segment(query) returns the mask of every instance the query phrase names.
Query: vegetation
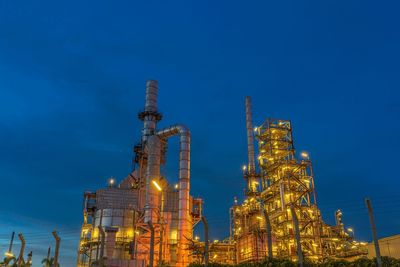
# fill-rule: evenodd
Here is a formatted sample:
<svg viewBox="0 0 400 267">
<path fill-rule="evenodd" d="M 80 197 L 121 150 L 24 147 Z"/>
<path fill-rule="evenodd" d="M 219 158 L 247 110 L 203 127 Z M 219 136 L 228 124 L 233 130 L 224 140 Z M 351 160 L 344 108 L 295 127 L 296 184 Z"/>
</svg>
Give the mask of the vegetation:
<svg viewBox="0 0 400 267">
<path fill-rule="evenodd" d="M 343 260 L 328 260 L 322 263 L 315 263 L 308 261 L 304 262 L 304 267 L 377 267 L 376 259 L 368 259 L 362 258 L 351 262 Z M 287 259 L 269 259 L 259 263 L 245 263 L 232 266 L 233 265 L 228 265 L 216 263 L 210 263 L 207 267 L 298 267 L 297 263 Z M 396 267 L 400 266 L 400 260 L 388 257 L 382 257 L 383 267 Z M 204 267 L 204 264 L 193 264 L 193 263 L 188 266 L 191 267 Z"/>
<path fill-rule="evenodd" d="M 0 266 L 3 267 L 3 266 L 6 267 L 15 267 L 17 266 L 16 259 L 15 257 L 5 257 L 1 263 L 0 261 Z"/>
<path fill-rule="evenodd" d="M 48 259 L 46 258 L 44 258 L 41 263 L 43 264 L 43 267 L 54 267 L 54 258 L 52 257 Z M 58 263 L 57 262 L 57 267 L 61 266 Z"/>
</svg>

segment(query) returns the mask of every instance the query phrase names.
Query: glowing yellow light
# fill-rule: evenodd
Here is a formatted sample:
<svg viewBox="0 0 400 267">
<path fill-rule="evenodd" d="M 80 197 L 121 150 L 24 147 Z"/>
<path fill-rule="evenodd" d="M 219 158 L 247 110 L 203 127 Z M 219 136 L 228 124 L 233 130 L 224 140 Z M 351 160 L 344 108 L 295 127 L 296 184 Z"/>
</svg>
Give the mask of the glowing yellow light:
<svg viewBox="0 0 400 267">
<path fill-rule="evenodd" d="M 244 172 L 247 168 L 247 166 L 245 165 L 244 166 L 243 164 L 242 169 Z"/>
<path fill-rule="evenodd" d="M 349 231 L 347 232 L 353 232 L 353 229 L 351 228 L 346 229 Z"/>
<path fill-rule="evenodd" d="M 214 243 L 218 243 L 219 241 L 220 240 L 216 239 L 215 238 Z"/>
<path fill-rule="evenodd" d="M 8 257 L 14 257 L 13 253 L 11 252 L 5 252 L 5 256 Z"/>
<path fill-rule="evenodd" d="M 113 186 L 115 183 L 115 179 L 111 177 L 111 178 L 108 179 L 108 182 L 109 186 Z"/>
<path fill-rule="evenodd" d="M 154 180 L 152 182 L 155 187 L 156 187 L 158 191 L 162 191 L 162 189 L 160 185 Z"/>
<path fill-rule="evenodd" d="M 217 258 L 217 254 L 216 253 L 213 257 L 213 259 L 216 259 Z"/>
<path fill-rule="evenodd" d="M 255 133 L 258 129 L 258 127 L 255 127 L 254 130 Z"/>
<path fill-rule="evenodd" d="M 309 158 L 309 154 L 307 152 L 303 151 L 302 153 L 301 151 L 301 157 L 305 159 L 308 159 Z"/>
<path fill-rule="evenodd" d="M 138 235 L 141 233 L 139 231 L 135 231 L 135 234 Z"/>
<path fill-rule="evenodd" d="M 199 236 L 195 236 L 195 240 L 199 240 Z"/>
<path fill-rule="evenodd" d="M 176 189 L 180 188 L 179 187 L 179 184 L 175 184 L 174 187 Z"/>
<path fill-rule="evenodd" d="M 177 230 L 172 230 L 171 233 L 171 238 L 172 240 L 176 240 L 177 238 L 177 233 L 178 235 Z"/>
<path fill-rule="evenodd" d="M 256 216 L 256 217 L 258 220 L 262 220 L 264 219 L 260 216 Z"/>
<path fill-rule="evenodd" d="M 318 247 L 318 245 L 316 244 L 311 244 L 315 247 Z"/>
</svg>

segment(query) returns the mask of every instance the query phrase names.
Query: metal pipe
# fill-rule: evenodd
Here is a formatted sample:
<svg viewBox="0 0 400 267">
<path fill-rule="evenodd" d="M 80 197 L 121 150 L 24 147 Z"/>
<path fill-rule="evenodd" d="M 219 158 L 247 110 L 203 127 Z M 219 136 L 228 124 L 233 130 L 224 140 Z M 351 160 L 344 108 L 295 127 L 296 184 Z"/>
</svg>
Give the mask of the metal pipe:
<svg viewBox="0 0 400 267">
<path fill-rule="evenodd" d="M 271 259 L 273 258 L 272 249 L 272 234 L 270 221 L 267 209 L 267 205 L 266 205 L 263 203 L 261 203 L 263 208 L 263 213 L 266 224 L 267 242 L 268 254 L 268 258 Z"/>
<path fill-rule="evenodd" d="M 58 267 L 58 262 L 59 250 L 61 239 L 58 235 L 56 231 L 53 231 L 52 233 L 56 241 L 56 244 L 54 258 L 54 266 L 57 267 Z"/>
<path fill-rule="evenodd" d="M 25 243 L 26 243 L 24 238 L 21 232 L 18 236 L 21 242 L 21 244 L 18 260 L 17 266 L 19 267 L 23 266 L 23 256 L 25 247 Z"/>
<path fill-rule="evenodd" d="M 298 262 L 300 267 L 303 267 L 303 257 L 300 238 L 300 233 L 298 220 L 293 204 L 291 204 L 290 207 L 290 209 L 292 217 L 295 233 L 295 238 L 297 250 Z"/>
<path fill-rule="evenodd" d="M 150 221 L 156 221 L 157 217 L 156 209 L 158 209 L 158 194 L 152 183 L 153 180 L 158 180 L 160 176 L 161 143 L 159 137 L 155 135 L 150 135 L 152 136 L 148 136 L 146 145 L 148 156 L 146 171 L 146 186 L 145 205 L 144 210 L 145 208 L 145 213 L 144 220 L 146 223 Z"/>
<path fill-rule="evenodd" d="M 377 237 L 376 229 L 373 211 L 372 206 L 370 199 L 366 198 L 365 201 L 368 211 L 372 234 L 373 236 L 375 250 L 377 263 L 378 267 L 382 267 L 382 261 L 380 252 L 379 241 Z"/>
<path fill-rule="evenodd" d="M 156 128 L 156 124 L 161 118 L 161 114 L 158 113 L 158 105 L 157 101 L 158 91 L 158 82 L 154 80 L 148 80 L 146 83 L 145 107 L 143 112 L 139 113 L 139 118 L 144 121 L 144 126 L 142 132 L 142 141 L 146 141 L 147 137 L 154 134 Z"/>
<path fill-rule="evenodd" d="M 148 225 L 150 229 L 150 248 L 149 263 L 149 267 L 153 267 L 154 263 L 154 237 L 155 233 L 154 231 L 154 227 L 152 223 L 152 221 L 148 221 Z"/>
<path fill-rule="evenodd" d="M 254 148 L 253 129 L 252 118 L 251 101 L 251 97 L 246 95 L 245 99 L 246 119 L 247 140 L 248 146 L 248 171 L 251 175 L 251 173 L 255 173 L 255 155 Z"/>
<path fill-rule="evenodd" d="M 160 219 L 160 235 L 159 246 L 159 250 L 158 265 L 161 266 L 163 265 L 163 248 L 164 242 L 163 244 L 164 226 L 165 222 L 164 221 L 164 201 L 165 203 L 164 196 L 164 190 L 162 190 L 161 193 L 161 200 Z"/>
<path fill-rule="evenodd" d="M 100 239 L 100 256 L 98 260 L 99 264 L 99 266 L 103 267 L 104 265 L 104 256 L 105 238 L 105 234 L 104 230 L 102 226 L 98 226 Z"/>
<path fill-rule="evenodd" d="M 207 267 L 209 263 L 209 237 L 208 233 L 209 229 L 208 228 L 208 224 L 205 217 L 203 216 L 202 215 L 201 219 L 203 223 L 204 227 L 204 238 L 205 242 L 204 259 L 204 266 Z"/>
<path fill-rule="evenodd" d="M 161 139 L 165 139 L 178 134 L 180 135 L 180 146 L 179 169 L 179 199 L 178 222 L 178 266 L 186 266 L 189 262 L 189 251 L 185 247 L 192 235 L 191 226 L 191 219 L 189 207 L 190 203 L 190 151 L 191 135 L 189 130 L 186 126 L 180 125 L 175 125 L 157 132 L 157 136 Z"/>
<path fill-rule="evenodd" d="M 12 248 L 14 240 L 15 234 L 15 233 L 13 230 L 10 242 L 8 251 L 9 255 L 12 255 Z"/>
</svg>

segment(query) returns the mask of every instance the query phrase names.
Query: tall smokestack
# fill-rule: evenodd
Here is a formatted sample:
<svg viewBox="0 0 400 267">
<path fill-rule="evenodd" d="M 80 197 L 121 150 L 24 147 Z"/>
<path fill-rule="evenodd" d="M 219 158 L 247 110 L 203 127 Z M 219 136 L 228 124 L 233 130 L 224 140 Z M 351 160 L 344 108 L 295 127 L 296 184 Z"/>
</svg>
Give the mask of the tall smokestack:
<svg viewBox="0 0 400 267">
<path fill-rule="evenodd" d="M 156 123 L 161 120 L 162 116 L 158 111 L 158 105 L 157 101 L 158 93 L 158 82 L 154 80 L 148 80 L 146 83 L 146 89 L 145 106 L 144 111 L 140 112 L 138 116 L 144 123 L 142 134 L 142 140 L 145 141 L 149 135 L 154 135 L 156 127 Z"/>
<path fill-rule="evenodd" d="M 247 141 L 248 145 L 248 170 L 249 174 L 251 174 L 255 173 L 255 156 L 254 147 L 253 130 L 252 117 L 251 104 L 251 100 L 250 96 L 246 96 L 245 100 L 246 118 Z"/>
</svg>

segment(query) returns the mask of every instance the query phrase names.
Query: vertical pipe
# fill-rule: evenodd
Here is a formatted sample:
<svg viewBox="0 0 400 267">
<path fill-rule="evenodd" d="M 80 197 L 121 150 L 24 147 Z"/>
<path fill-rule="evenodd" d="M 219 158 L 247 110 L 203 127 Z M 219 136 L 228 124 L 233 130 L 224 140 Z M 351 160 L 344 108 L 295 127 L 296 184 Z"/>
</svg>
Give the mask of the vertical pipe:
<svg viewBox="0 0 400 267">
<path fill-rule="evenodd" d="M 272 234 L 270 221 L 267 209 L 267 206 L 263 203 L 262 202 L 264 218 L 266 223 L 267 242 L 268 252 L 268 258 L 271 259 L 273 258 L 272 249 Z"/>
<path fill-rule="evenodd" d="M 250 96 L 246 96 L 245 100 L 246 118 L 246 129 L 247 133 L 248 153 L 248 169 L 249 173 L 255 173 L 255 156 L 254 147 L 253 132 L 252 115 L 251 104 L 251 100 Z"/>
<path fill-rule="evenodd" d="M 12 248 L 15 235 L 15 234 L 14 230 L 12 233 L 10 242 L 8 252 L 10 256 L 12 253 Z"/>
<path fill-rule="evenodd" d="M 21 242 L 21 244 L 18 260 L 17 266 L 20 267 L 22 267 L 23 263 L 23 257 L 25 246 L 25 240 L 21 232 L 18 236 Z"/>
<path fill-rule="evenodd" d="M 160 235 L 159 250 L 158 265 L 161 267 L 163 264 L 163 245 L 164 225 L 164 200 L 164 190 L 162 190 L 161 193 L 161 200 L 160 219 Z"/>
<path fill-rule="evenodd" d="M 366 198 L 365 201 L 366 205 L 368 209 L 369 217 L 371 228 L 372 233 L 374 242 L 376 257 L 378 267 L 382 267 L 382 261 L 380 253 L 379 242 L 377 237 L 376 228 L 375 224 L 373 211 L 372 206 L 370 199 Z"/>
<path fill-rule="evenodd" d="M 154 228 L 152 222 L 153 221 L 148 221 L 148 225 L 150 229 L 150 248 L 149 263 L 149 267 L 153 267 L 154 265 L 154 237 L 155 233 L 154 232 Z"/>
<path fill-rule="evenodd" d="M 179 168 L 179 189 L 178 196 L 179 200 L 178 215 L 178 246 L 177 253 L 178 261 L 177 266 L 187 266 L 189 263 L 189 252 L 186 247 L 189 239 L 191 238 L 192 233 L 191 229 L 192 225 L 190 213 L 190 147 L 191 137 L 189 129 L 182 125 L 176 125 L 157 132 L 157 134 L 161 139 L 165 139 L 174 135 L 179 134 L 180 136 L 180 145 Z"/>
<path fill-rule="evenodd" d="M 145 209 L 145 213 L 144 220 L 146 223 L 150 221 L 156 221 L 157 216 L 156 211 L 158 207 L 158 194 L 152 183 L 153 180 L 158 180 L 160 176 L 160 172 L 161 146 L 160 139 L 157 135 L 152 135 L 147 138 L 147 143 L 148 159 L 146 171 L 146 201 L 144 209 Z"/>
<path fill-rule="evenodd" d="M 49 245 L 48 249 L 47 258 L 46 257 L 48 263 L 50 259 L 51 248 Z"/>
<path fill-rule="evenodd" d="M 205 267 L 207 267 L 209 263 L 209 237 L 208 233 L 209 229 L 208 228 L 208 224 L 205 217 L 203 216 L 202 215 L 201 219 L 203 223 L 204 227 L 204 238 L 205 246 L 204 257 Z"/>
<path fill-rule="evenodd" d="M 105 234 L 104 230 L 102 226 L 98 226 L 100 239 L 100 257 L 98 261 L 101 264 L 98 264 L 102 267 L 104 266 L 104 254 L 105 238 Z"/>
<path fill-rule="evenodd" d="M 290 209 L 294 226 L 295 234 L 295 238 L 297 249 L 298 262 L 300 267 L 303 267 L 303 257 L 300 239 L 300 233 L 297 215 L 296 214 L 293 204 L 290 207 Z"/>
<path fill-rule="evenodd" d="M 156 127 L 156 123 L 159 119 L 160 114 L 157 112 L 158 107 L 157 99 L 158 93 L 158 82 L 154 80 L 150 80 L 146 82 L 146 88 L 145 105 L 144 112 L 139 114 L 140 118 L 144 120 L 144 126 L 142 132 L 142 141 L 146 141 L 147 137 L 154 134 Z"/>
<path fill-rule="evenodd" d="M 280 182 L 280 194 L 281 206 L 281 210 L 284 211 L 285 211 L 286 207 L 285 206 L 284 191 L 284 183 L 282 182 Z"/>
<path fill-rule="evenodd" d="M 52 233 L 56 241 L 56 244 L 54 258 L 54 266 L 57 267 L 58 267 L 58 260 L 59 252 L 60 242 L 61 240 L 56 231 L 53 231 Z"/>
</svg>

